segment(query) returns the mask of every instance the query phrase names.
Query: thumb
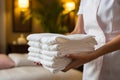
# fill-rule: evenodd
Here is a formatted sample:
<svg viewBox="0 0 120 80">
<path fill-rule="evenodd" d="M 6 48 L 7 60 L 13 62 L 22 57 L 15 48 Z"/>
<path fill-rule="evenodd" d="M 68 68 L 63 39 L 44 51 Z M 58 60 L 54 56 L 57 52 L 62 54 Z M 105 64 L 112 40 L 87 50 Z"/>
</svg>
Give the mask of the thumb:
<svg viewBox="0 0 120 80">
<path fill-rule="evenodd" d="M 66 57 L 72 59 L 78 59 L 78 55 L 74 54 L 67 54 Z"/>
<path fill-rule="evenodd" d="M 65 56 L 68 58 L 73 60 L 68 64 L 64 70 L 61 71 L 65 72 L 68 71 L 68 70 L 77 66 L 78 64 L 78 62 L 76 61 L 78 57 L 77 55 L 73 54 L 69 54 Z"/>
</svg>

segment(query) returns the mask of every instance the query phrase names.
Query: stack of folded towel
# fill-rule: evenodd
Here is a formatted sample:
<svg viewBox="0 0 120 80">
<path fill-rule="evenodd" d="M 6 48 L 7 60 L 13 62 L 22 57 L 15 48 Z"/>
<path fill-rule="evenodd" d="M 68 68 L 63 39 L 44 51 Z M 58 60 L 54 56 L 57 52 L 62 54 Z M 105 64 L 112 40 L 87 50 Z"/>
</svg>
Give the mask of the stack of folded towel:
<svg viewBox="0 0 120 80">
<path fill-rule="evenodd" d="M 94 47 L 97 43 L 93 36 L 89 35 L 81 34 L 76 34 L 66 35 L 51 33 L 42 33 L 38 34 L 32 34 L 28 35 L 27 40 L 28 40 L 28 44 L 30 47 L 28 49 L 29 53 L 28 54 L 28 59 L 33 61 L 36 62 L 40 62 L 44 68 L 45 68 L 50 71 L 54 73 L 62 70 L 71 62 L 71 60 L 63 56 L 67 55 L 65 54 L 74 53 L 86 52 L 93 51 L 94 49 Z"/>
</svg>

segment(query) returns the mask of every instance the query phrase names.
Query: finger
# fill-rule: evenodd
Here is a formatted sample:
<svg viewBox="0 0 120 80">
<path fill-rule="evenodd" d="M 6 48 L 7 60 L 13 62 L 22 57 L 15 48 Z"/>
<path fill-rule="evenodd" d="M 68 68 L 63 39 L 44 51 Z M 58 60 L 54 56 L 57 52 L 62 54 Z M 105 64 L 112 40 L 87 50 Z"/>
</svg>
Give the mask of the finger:
<svg viewBox="0 0 120 80">
<path fill-rule="evenodd" d="M 37 63 L 37 65 L 43 65 L 41 63 Z"/>
<path fill-rule="evenodd" d="M 34 64 L 38 65 L 42 65 L 42 64 L 38 62 L 34 62 Z"/>
<path fill-rule="evenodd" d="M 72 59 L 78 59 L 79 58 L 78 55 L 72 54 L 67 54 L 65 57 Z"/>
<path fill-rule="evenodd" d="M 37 62 L 34 62 L 34 64 L 37 64 Z"/>
<path fill-rule="evenodd" d="M 70 54 L 66 55 L 66 57 L 72 59 L 72 62 L 63 70 L 61 70 L 65 72 L 72 68 L 75 68 L 81 65 L 80 63 L 79 65 L 79 60 L 78 62 L 79 56 L 76 54 Z"/>
<path fill-rule="evenodd" d="M 77 62 L 73 61 L 63 70 L 61 71 L 65 72 L 71 69 L 71 68 L 75 68 L 77 66 Z"/>
</svg>

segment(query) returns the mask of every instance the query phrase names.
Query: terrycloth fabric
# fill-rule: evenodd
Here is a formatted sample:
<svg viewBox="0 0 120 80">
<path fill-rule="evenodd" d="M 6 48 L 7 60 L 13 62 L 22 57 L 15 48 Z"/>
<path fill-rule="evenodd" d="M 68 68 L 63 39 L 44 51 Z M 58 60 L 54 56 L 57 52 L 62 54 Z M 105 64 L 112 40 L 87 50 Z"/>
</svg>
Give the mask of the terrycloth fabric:
<svg viewBox="0 0 120 80">
<path fill-rule="evenodd" d="M 46 54 L 42 54 L 31 52 L 29 52 L 28 55 L 29 56 L 35 57 L 46 60 L 47 62 L 47 60 L 50 61 L 48 60 L 52 61 L 50 60 L 55 61 L 53 60 L 59 57 L 51 56 L 53 57 L 49 56 L 44 55 Z"/>
<path fill-rule="evenodd" d="M 56 68 L 53 68 L 43 65 L 43 67 L 53 73 L 56 73 L 64 69 L 66 67 L 60 66 Z"/>
<path fill-rule="evenodd" d="M 39 42 L 31 41 L 29 41 L 28 44 L 30 47 L 40 48 L 41 49 L 51 51 L 57 51 L 59 47 L 60 44 L 55 44 L 51 45 L 47 44 L 43 44 Z M 61 43 L 61 45 L 62 45 L 62 44 Z"/>
<path fill-rule="evenodd" d="M 30 34 L 27 38 L 28 41 L 37 41 L 41 43 L 50 44 L 54 44 L 58 43 L 56 44 L 61 43 L 65 43 L 66 41 L 75 40 L 80 40 L 78 41 L 83 40 L 81 41 L 92 39 L 95 44 L 97 43 L 95 41 L 93 37 L 94 36 L 82 34 L 78 34 L 66 35 L 59 34 L 47 33 L 42 33 L 40 34 Z"/>
<path fill-rule="evenodd" d="M 29 47 L 28 50 L 29 52 L 38 53 L 50 56 L 57 56 L 55 57 L 60 56 L 64 56 L 69 53 L 74 53 L 87 52 L 95 50 L 94 49 L 94 47 L 90 46 L 90 47 L 86 45 L 81 46 L 83 45 L 79 45 L 73 46 L 75 45 L 69 45 L 69 43 L 67 47 L 67 45 L 63 46 L 60 46 L 62 47 L 57 50 L 56 51 L 52 50 L 51 51 L 38 48 L 33 47 Z"/>
<path fill-rule="evenodd" d="M 52 56 L 50 57 L 55 56 L 64 56 L 59 54 L 62 54 L 58 51 L 48 51 L 37 48 L 31 47 L 29 47 L 28 50 L 29 52 L 42 54 L 49 56 Z"/>
<path fill-rule="evenodd" d="M 33 47 L 43 49 L 43 50 L 54 51 L 58 50 L 60 44 L 55 44 L 51 45 L 47 44 L 43 44 L 37 41 L 28 41 L 28 45 Z M 61 43 L 61 45 L 62 45 L 62 44 Z"/>
<path fill-rule="evenodd" d="M 28 45 L 33 47 L 38 48 L 45 50 L 52 51 L 57 51 L 58 50 L 63 52 L 64 51 L 73 49 L 75 51 L 79 51 L 78 48 L 82 48 L 82 51 L 90 51 L 94 49 L 94 47 L 93 46 L 97 43 L 93 42 L 95 41 L 91 39 L 88 39 L 84 40 L 81 41 L 79 40 L 74 40 L 65 42 L 64 44 L 52 44 L 54 45 L 43 44 L 39 42 L 31 41 L 28 42 Z"/>
<path fill-rule="evenodd" d="M 63 57 L 67 54 L 71 53 L 75 54 L 73 53 L 87 52 L 92 51 L 94 50 L 94 46 L 97 44 L 96 41 L 93 36 L 89 35 L 81 34 L 63 35 L 59 34 L 45 33 L 41 33 L 43 34 L 32 34 L 27 37 L 28 43 L 28 44 L 30 47 L 28 49 L 29 53 L 28 54 L 28 59 L 33 61 L 36 62 L 40 62 L 43 66 L 43 67 L 47 69 L 51 72 L 57 72 L 64 69 L 71 61 L 71 60 L 65 57 Z"/>
<path fill-rule="evenodd" d="M 97 44 L 93 36 L 83 34 L 79 34 L 65 35 L 67 36 L 63 35 L 46 33 L 45 34 L 41 33 L 43 34 L 32 34 L 27 37 L 28 41 L 29 39 L 28 45 L 34 47 L 49 51 L 54 51 L 59 50 L 60 52 L 67 51 L 71 52 L 71 49 L 73 49 L 72 52 L 74 49 L 74 52 L 79 52 L 79 50 L 86 51 L 93 51 L 94 49 L 94 47 L 93 46 Z M 62 42 L 59 42 L 60 41 Z"/>
<path fill-rule="evenodd" d="M 53 73 L 56 73 L 60 71 L 62 69 L 58 68 L 57 69 L 55 68 L 51 68 L 47 66 L 43 65 L 43 67 Z M 64 69 L 64 68 L 63 67 L 63 69 Z"/>
<path fill-rule="evenodd" d="M 58 34 L 46 33 L 42 33 L 40 34 L 29 34 L 31 35 L 27 36 L 27 40 L 33 41 L 37 41 L 42 43 L 49 44 L 62 43 L 66 41 L 67 40 L 69 40 L 64 36 L 66 35 Z"/>
<path fill-rule="evenodd" d="M 65 57 L 60 57 L 50 56 L 38 53 L 34 53 L 30 52 L 27 54 L 29 55 L 28 59 L 35 62 L 41 63 L 43 66 L 44 67 L 51 72 L 54 73 L 58 72 L 64 69 L 71 61 L 71 60 Z"/>
<path fill-rule="evenodd" d="M 60 58 L 58 59 L 54 59 L 54 61 L 50 60 L 45 60 L 38 57 L 29 56 L 28 59 L 30 59 L 31 61 L 31 59 L 40 63 L 43 65 L 44 65 L 48 66 L 52 68 L 56 68 L 60 66 L 63 67 L 64 67 L 69 64 L 69 63 L 71 60 L 65 57 Z"/>
<path fill-rule="evenodd" d="M 57 58 L 53 60 L 45 60 L 41 58 L 32 56 L 29 56 L 28 59 L 42 64 L 43 67 L 53 73 L 56 73 L 64 69 L 71 61 L 70 59 L 64 57 L 57 59 L 59 58 Z"/>
</svg>

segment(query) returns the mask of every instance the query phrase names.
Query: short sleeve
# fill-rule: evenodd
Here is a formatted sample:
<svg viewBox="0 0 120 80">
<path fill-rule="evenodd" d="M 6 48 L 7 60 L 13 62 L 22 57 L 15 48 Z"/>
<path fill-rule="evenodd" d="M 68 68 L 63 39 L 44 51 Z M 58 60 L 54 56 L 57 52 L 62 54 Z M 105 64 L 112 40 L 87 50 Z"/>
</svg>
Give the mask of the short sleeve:
<svg viewBox="0 0 120 80">
<path fill-rule="evenodd" d="M 80 3 L 79 9 L 77 15 L 82 14 L 83 14 L 84 10 L 83 8 L 85 4 L 85 0 L 81 0 Z"/>
</svg>

